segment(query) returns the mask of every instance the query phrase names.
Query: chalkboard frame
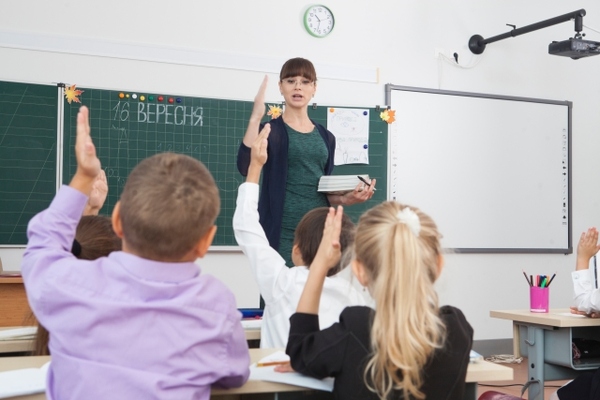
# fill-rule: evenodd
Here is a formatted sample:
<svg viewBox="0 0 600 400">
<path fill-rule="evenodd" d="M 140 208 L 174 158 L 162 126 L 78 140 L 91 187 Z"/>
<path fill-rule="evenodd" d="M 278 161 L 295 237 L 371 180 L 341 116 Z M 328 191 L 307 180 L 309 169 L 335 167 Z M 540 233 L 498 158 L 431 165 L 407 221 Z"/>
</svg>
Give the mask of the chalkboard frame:
<svg viewBox="0 0 600 400">
<path fill-rule="evenodd" d="M 535 98 L 491 94 L 445 90 L 414 87 L 390 84 L 386 84 L 386 104 L 394 108 L 393 93 L 408 93 L 425 94 L 445 96 L 455 96 L 455 98 L 468 98 L 497 100 L 520 103 L 524 102 L 565 107 L 566 115 L 566 144 L 566 148 L 561 148 L 566 155 L 566 159 L 556 161 L 561 162 L 566 176 L 566 204 L 564 203 L 565 197 L 556 200 L 563 201 L 563 218 L 567 218 L 565 236 L 560 238 L 561 242 L 555 246 L 531 246 L 525 245 L 516 247 L 496 246 L 448 246 L 448 250 L 458 253 L 544 253 L 569 254 L 573 253 L 572 238 L 572 179 L 571 175 L 572 167 L 571 141 L 572 135 L 572 102 Z M 399 168 L 397 158 L 393 154 L 395 147 L 393 130 L 391 128 L 388 146 L 389 151 L 388 188 L 388 199 L 397 199 L 395 183 L 395 168 Z M 436 118 L 435 111 L 433 107 L 413 115 L 396 110 L 396 120 L 401 122 L 403 118 Z M 473 219 L 465 217 L 464 224 L 473 224 Z M 469 109 L 469 113 L 477 113 L 478 109 Z M 445 193 L 440 193 L 440 198 L 444 197 Z M 417 168 L 412 169 L 418 174 Z M 446 133 L 452 131 L 449 127 Z"/>
</svg>

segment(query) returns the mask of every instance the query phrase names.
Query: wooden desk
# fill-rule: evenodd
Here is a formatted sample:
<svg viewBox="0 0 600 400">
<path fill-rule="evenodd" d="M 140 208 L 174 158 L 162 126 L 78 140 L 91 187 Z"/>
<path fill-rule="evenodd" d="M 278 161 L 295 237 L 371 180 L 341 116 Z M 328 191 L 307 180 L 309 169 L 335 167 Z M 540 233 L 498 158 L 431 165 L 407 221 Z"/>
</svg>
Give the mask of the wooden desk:
<svg viewBox="0 0 600 400">
<path fill-rule="evenodd" d="M 211 390 L 211 399 L 226 400 L 233 400 L 238 399 L 245 394 L 264 394 L 276 398 L 277 393 L 285 392 L 306 391 L 307 389 L 303 387 L 271 382 L 253 380 L 248 382 L 240 388 L 230 389 L 219 389 L 215 388 Z M 513 379 L 513 369 L 508 367 L 484 361 L 475 363 L 469 364 L 466 378 L 467 384 L 467 392 L 464 400 L 475 400 L 477 397 L 477 381 L 509 380 Z M 25 368 L 40 367 L 45 363 L 50 360 L 49 356 L 32 356 L 28 357 L 8 357 L 0 358 L 0 371 L 4 371 Z M 251 362 L 256 362 L 260 359 L 276 351 L 278 349 L 250 349 Z M 40 394 L 10 398 L 13 400 L 46 400 L 45 394 L 41 393 Z"/>
<path fill-rule="evenodd" d="M 578 338 L 597 339 L 600 335 L 600 319 L 593 319 L 571 314 L 569 309 L 551 309 L 549 313 L 533 313 L 527 310 L 490 311 L 490 317 L 513 320 L 513 345 L 515 349 L 515 355 L 523 355 L 528 357 L 528 400 L 544 400 L 544 393 L 543 389 L 545 380 L 554 380 L 569 379 L 578 375 L 579 371 L 600 368 L 600 359 L 589 359 L 579 363 L 575 362 L 572 358 L 572 338 Z"/>
<path fill-rule="evenodd" d="M 7 327 L 27 325 L 30 326 L 36 324 L 35 318 L 31 317 L 31 310 L 28 303 L 22 277 L 18 276 L 0 276 L 0 327 Z"/>
</svg>

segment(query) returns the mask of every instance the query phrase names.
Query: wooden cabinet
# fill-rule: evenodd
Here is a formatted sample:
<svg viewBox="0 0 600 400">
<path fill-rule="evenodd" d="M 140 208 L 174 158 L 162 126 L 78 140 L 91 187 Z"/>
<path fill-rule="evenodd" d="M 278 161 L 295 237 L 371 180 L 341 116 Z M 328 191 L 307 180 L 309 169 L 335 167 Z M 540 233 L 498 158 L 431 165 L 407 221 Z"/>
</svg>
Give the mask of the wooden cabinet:
<svg viewBox="0 0 600 400">
<path fill-rule="evenodd" d="M 29 326 L 36 325 L 36 321 L 31 312 L 26 295 L 22 277 L 18 276 L 10 277 L 0 277 L 0 327 Z"/>
</svg>

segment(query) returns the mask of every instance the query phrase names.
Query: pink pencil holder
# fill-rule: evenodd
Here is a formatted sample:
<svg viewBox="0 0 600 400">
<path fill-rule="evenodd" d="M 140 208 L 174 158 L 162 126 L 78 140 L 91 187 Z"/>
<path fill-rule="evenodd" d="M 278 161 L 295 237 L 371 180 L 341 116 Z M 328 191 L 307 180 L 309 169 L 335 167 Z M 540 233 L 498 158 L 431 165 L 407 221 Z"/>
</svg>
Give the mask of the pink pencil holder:
<svg viewBox="0 0 600 400">
<path fill-rule="evenodd" d="M 532 286 L 530 289 L 530 311 L 537 313 L 549 313 L 549 288 L 546 287 L 544 288 Z"/>
</svg>

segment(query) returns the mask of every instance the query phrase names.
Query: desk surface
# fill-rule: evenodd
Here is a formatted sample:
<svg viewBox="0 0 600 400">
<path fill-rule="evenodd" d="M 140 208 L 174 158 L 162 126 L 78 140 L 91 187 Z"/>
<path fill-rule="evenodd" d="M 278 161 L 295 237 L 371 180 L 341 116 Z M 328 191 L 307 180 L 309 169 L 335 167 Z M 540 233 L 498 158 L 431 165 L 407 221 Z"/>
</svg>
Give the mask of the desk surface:
<svg viewBox="0 0 600 400">
<path fill-rule="evenodd" d="M 529 323 L 557 327 L 575 327 L 598 326 L 600 325 L 600 318 L 593 318 L 572 314 L 568 308 L 562 309 L 551 309 L 549 313 L 533 313 L 528 310 L 502 310 L 490 311 L 490 316 L 496 318 L 511 320 L 517 322 Z"/>
<path fill-rule="evenodd" d="M 484 361 L 475 363 L 470 363 L 467 371 L 466 382 L 472 382 L 502 380 L 513 380 L 513 369 L 509 367 Z M 269 393 L 284 392 L 306 390 L 305 388 L 279 383 L 260 381 L 249 381 L 240 388 L 232 389 L 219 389 L 215 388 L 211 390 L 211 396 L 259 393 Z M 45 363 L 50 360 L 49 356 L 32 356 L 28 357 L 0 357 L 0 371 L 5 371 L 26 368 L 31 368 L 40 367 Z M 252 363 L 280 349 L 250 349 L 250 355 Z M 22 396 L 13 400 L 46 400 L 45 394 L 41 393 L 36 395 Z"/>
</svg>

